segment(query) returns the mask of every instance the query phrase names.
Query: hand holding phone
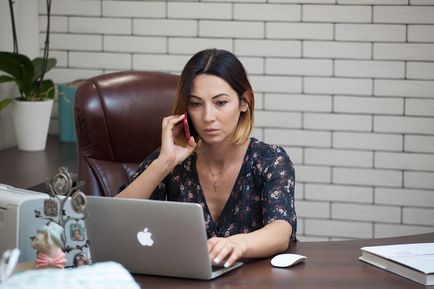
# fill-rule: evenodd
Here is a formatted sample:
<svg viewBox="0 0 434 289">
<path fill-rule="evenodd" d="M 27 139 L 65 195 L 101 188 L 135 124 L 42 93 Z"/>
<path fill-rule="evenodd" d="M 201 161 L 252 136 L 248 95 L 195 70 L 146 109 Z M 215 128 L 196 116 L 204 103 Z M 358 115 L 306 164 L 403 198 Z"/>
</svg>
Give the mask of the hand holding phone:
<svg viewBox="0 0 434 289">
<path fill-rule="evenodd" d="M 190 131 L 188 123 L 187 113 L 184 113 L 183 125 L 185 137 L 187 144 L 191 136 L 190 133 Z"/>
</svg>

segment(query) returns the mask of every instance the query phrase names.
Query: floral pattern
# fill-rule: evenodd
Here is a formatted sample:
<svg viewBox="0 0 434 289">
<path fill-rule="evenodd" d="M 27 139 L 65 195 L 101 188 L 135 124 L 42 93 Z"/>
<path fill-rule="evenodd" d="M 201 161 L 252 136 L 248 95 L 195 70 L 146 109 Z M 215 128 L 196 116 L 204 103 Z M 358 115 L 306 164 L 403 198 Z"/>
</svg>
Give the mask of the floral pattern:
<svg viewBox="0 0 434 289">
<path fill-rule="evenodd" d="M 284 220 L 290 223 L 292 227 L 291 239 L 296 240 L 297 219 L 295 211 L 294 198 L 295 177 L 293 164 L 283 148 L 265 143 L 251 137 L 240 171 L 228 200 L 224 207 L 218 220 L 213 220 L 208 208 L 199 180 L 198 174 L 196 170 L 196 155 L 192 154 L 172 171 L 159 185 L 152 194 L 151 199 L 199 203 L 204 211 L 205 224 L 208 238 L 215 236 L 224 237 L 240 233 L 248 233 L 259 229 L 275 220 Z M 141 174 L 159 155 L 159 150 L 156 150 L 142 162 L 130 181 L 131 182 Z"/>
</svg>

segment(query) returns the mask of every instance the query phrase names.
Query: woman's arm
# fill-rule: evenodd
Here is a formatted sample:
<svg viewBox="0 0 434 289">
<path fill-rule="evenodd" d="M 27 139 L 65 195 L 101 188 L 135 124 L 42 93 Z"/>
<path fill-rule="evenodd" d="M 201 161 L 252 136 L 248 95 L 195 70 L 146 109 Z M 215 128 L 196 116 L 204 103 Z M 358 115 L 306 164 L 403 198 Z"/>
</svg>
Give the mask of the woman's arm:
<svg viewBox="0 0 434 289">
<path fill-rule="evenodd" d="M 178 116 L 171 116 L 163 118 L 162 127 L 162 144 L 159 156 L 130 184 L 121 192 L 115 197 L 136 198 L 149 198 L 155 189 L 162 181 L 175 167 L 177 165 L 187 158 L 194 150 L 196 146 L 196 143 L 193 137 L 190 137 L 186 147 L 177 146 L 174 142 L 174 136 L 181 132 L 175 125 L 183 119 L 184 115 Z"/>
<path fill-rule="evenodd" d="M 261 257 L 265 257 L 273 255 L 277 253 L 285 251 L 288 247 L 292 229 L 291 225 L 287 222 L 282 220 L 275 220 L 262 228 L 254 232 L 243 234 L 238 234 L 225 238 L 214 237 L 208 240 L 208 246 L 210 258 L 214 263 L 218 264 L 225 260 L 224 266 L 229 267 L 240 258 Z"/>
</svg>

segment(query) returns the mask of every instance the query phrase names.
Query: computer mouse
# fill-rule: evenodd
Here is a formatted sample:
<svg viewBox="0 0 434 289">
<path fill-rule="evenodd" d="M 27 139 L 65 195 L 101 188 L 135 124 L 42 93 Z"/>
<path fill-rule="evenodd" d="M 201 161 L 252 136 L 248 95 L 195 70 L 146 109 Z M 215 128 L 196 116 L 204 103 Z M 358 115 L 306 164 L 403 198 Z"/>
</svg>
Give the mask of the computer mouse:
<svg viewBox="0 0 434 289">
<path fill-rule="evenodd" d="M 271 262 L 272 266 L 284 268 L 285 267 L 289 267 L 297 264 L 307 259 L 307 257 L 302 255 L 296 254 L 284 253 L 286 254 L 281 254 L 274 256 L 271 260 Z"/>
</svg>

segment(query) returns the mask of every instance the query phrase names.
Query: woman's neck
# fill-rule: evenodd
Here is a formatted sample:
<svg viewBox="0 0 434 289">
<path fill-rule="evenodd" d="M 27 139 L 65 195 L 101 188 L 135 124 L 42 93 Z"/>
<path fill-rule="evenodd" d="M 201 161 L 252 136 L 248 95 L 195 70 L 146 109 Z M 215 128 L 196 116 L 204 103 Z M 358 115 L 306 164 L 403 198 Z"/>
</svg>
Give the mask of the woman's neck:
<svg viewBox="0 0 434 289">
<path fill-rule="evenodd" d="M 199 148 L 197 151 L 198 156 L 204 164 L 210 167 L 217 169 L 223 169 L 228 166 L 232 163 L 238 161 L 241 157 L 241 160 L 244 156 L 250 141 L 249 138 L 245 143 L 240 145 L 234 144 L 228 142 L 223 144 L 214 144 L 200 143 Z"/>
</svg>

